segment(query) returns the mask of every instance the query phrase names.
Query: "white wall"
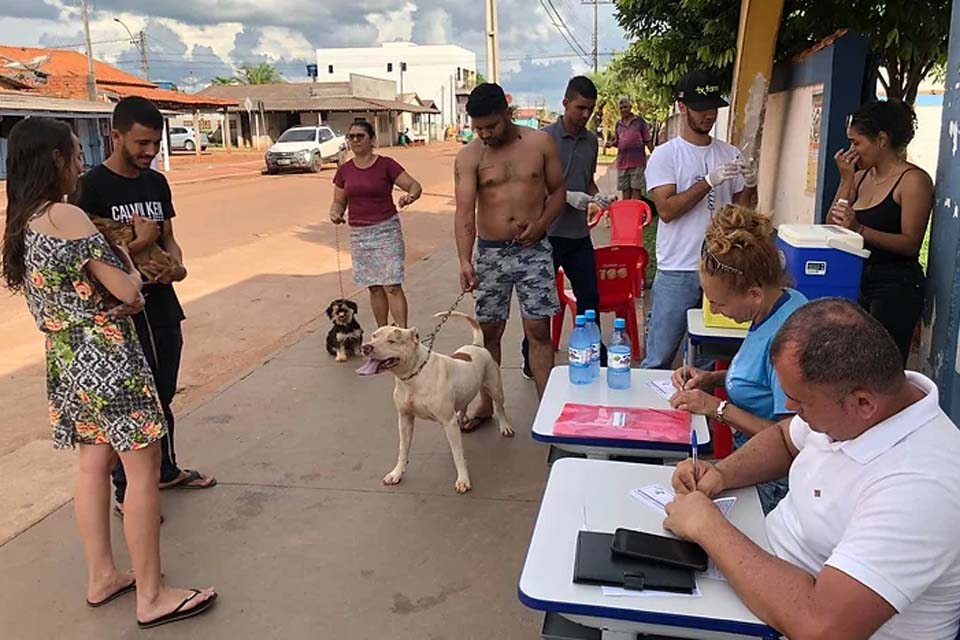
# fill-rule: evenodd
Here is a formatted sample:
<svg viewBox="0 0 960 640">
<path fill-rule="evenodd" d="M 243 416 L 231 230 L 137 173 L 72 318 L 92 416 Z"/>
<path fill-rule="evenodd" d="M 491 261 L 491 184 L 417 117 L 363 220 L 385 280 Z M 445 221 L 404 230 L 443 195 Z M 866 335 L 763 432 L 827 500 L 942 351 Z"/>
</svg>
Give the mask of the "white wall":
<svg viewBox="0 0 960 640">
<path fill-rule="evenodd" d="M 768 98 L 762 136 L 759 181 L 759 210 L 773 215 L 774 224 L 791 223 L 814 223 L 815 194 L 807 193 L 807 182 L 810 135 L 813 113 L 813 95 L 823 90 L 822 85 L 812 85 L 772 94 Z"/>
<path fill-rule="evenodd" d="M 942 104 L 933 106 L 919 106 L 915 108 L 918 122 L 916 135 L 908 150 L 908 160 L 923 168 L 931 177 L 936 178 L 940 147 L 940 136 L 942 124 Z"/>
<path fill-rule="evenodd" d="M 457 85 L 457 73 L 460 68 L 461 84 L 465 75 L 464 70 L 474 75 L 476 71 L 476 55 L 472 52 L 454 45 L 438 45 L 422 46 L 404 42 L 391 42 L 378 47 L 317 49 L 318 78 L 319 82 L 349 82 L 351 73 L 396 81 L 397 93 L 417 93 L 421 99 L 434 100 L 444 113 L 437 119 L 445 124 L 455 122 L 456 110 L 450 108 L 451 98 L 451 87 Z M 401 62 L 407 62 L 407 71 L 400 76 Z M 387 63 L 394 65 L 391 73 L 387 71 Z M 328 72 L 332 64 L 334 73 Z"/>
</svg>

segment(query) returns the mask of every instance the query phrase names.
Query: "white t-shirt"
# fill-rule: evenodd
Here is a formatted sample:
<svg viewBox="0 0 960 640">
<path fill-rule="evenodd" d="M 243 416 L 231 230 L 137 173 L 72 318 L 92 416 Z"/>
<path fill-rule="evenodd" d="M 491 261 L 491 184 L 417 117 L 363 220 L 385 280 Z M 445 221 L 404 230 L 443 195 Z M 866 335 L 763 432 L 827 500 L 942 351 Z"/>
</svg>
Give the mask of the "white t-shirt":
<svg viewBox="0 0 960 640">
<path fill-rule="evenodd" d="M 789 470 L 790 493 L 766 519 L 767 534 L 774 553 L 816 577 L 826 564 L 848 575 L 881 596 L 898 612 L 872 636 L 872 640 L 955 640 L 960 619 L 960 465 L 960 432 L 938 405 L 937 388 L 930 379 L 909 371 L 907 379 L 927 396 L 851 441 L 834 441 L 826 434 L 815 432 L 798 416 L 790 424 L 790 436 L 800 452 Z"/>
<path fill-rule="evenodd" d="M 701 249 L 712 214 L 723 206 L 732 203 L 735 195 L 744 189 L 743 177 L 739 175 L 714 189 L 692 209 L 678 219 L 671 222 L 658 221 L 657 244 L 657 269 L 668 271 L 698 271 Z M 711 138 L 710 144 L 705 146 L 694 145 L 678 136 L 664 144 L 656 147 L 648 162 L 645 174 L 648 190 L 665 185 L 675 185 L 677 193 L 682 193 L 717 167 L 735 160 L 741 154 L 737 148 L 727 143 Z"/>
</svg>

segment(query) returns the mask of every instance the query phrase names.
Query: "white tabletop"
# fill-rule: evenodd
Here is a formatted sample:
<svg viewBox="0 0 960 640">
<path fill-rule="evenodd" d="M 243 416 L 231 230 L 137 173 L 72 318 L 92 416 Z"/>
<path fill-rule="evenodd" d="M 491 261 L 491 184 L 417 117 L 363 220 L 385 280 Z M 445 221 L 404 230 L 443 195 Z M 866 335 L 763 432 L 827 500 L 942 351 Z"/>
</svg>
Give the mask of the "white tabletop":
<svg viewBox="0 0 960 640">
<path fill-rule="evenodd" d="M 703 596 L 623 597 L 604 596 L 599 586 L 574 584 L 573 575 L 577 535 L 582 529 L 612 533 L 620 526 L 662 535 L 671 535 L 661 527 L 663 516 L 629 496 L 629 490 L 655 483 L 669 485 L 674 468 L 662 466 L 568 458 L 557 461 L 552 467 L 519 584 L 519 600 L 532 609 L 558 613 L 575 620 L 622 621 L 621 628 L 641 631 L 652 627 L 674 629 L 686 637 L 760 637 L 775 638 L 779 635 L 750 612 L 726 582 L 698 577 L 697 582 Z M 764 549 L 769 550 L 759 498 L 754 487 L 725 493 L 739 498 L 727 517 L 736 527 Z"/>
<path fill-rule="evenodd" d="M 570 403 L 604 406 L 613 406 L 670 409 L 670 403 L 646 384 L 654 380 L 669 380 L 673 371 L 631 369 L 631 387 L 626 390 L 609 389 L 606 382 L 606 370 L 602 368 L 600 378 L 587 385 L 576 385 L 569 382 L 569 371 L 567 366 L 557 366 L 552 370 L 532 428 L 532 435 L 535 440 L 551 444 L 565 450 L 588 454 L 621 455 L 628 453 L 632 455 L 679 459 L 686 458 L 690 452 L 689 444 L 675 444 L 634 440 L 617 440 L 554 435 L 554 426 L 565 404 Z M 699 447 L 706 446 L 710 441 L 710 433 L 705 417 L 693 415 L 691 425 L 696 429 Z"/>
<path fill-rule="evenodd" d="M 707 338 L 713 339 L 734 340 L 738 340 L 742 341 L 747 335 L 747 331 L 743 329 L 723 328 L 707 327 L 704 323 L 703 310 L 700 308 L 694 308 L 687 311 L 688 334 L 695 340 Z"/>
</svg>

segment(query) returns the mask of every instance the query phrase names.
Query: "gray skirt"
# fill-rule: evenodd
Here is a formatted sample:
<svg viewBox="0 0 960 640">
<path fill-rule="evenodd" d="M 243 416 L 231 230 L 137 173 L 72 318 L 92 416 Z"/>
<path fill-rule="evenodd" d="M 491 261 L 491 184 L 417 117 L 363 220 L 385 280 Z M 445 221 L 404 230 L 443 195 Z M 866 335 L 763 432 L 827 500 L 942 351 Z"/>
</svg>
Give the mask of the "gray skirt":
<svg viewBox="0 0 960 640">
<path fill-rule="evenodd" d="M 354 285 L 365 287 L 402 284 L 404 275 L 405 246 L 399 216 L 395 215 L 391 218 L 378 224 L 364 227 L 351 227 L 350 232 Z"/>
</svg>

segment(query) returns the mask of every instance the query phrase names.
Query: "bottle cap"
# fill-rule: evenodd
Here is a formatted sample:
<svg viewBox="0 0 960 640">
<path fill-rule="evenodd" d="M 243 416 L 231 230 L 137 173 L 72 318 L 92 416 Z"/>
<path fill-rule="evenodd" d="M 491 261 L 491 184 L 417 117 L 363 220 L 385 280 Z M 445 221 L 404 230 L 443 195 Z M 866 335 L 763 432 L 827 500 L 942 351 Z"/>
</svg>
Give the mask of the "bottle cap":
<svg viewBox="0 0 960 640">
<path fill-rule="evenodd" d="M 617 329 L 621 329 L 621 330 L 626 328 L 626 320 L 622 318 L 616 318 L 614 322 L 614 328 Z"/>
<path fill-rule="evenodd" d="M 586 319 L 589 320 L 595 320 L 597 317 L 597 313 L 595 310 L 589 309 L 591 310 L 586 310 L 585 314 L 584 314 Z"/>
<path fill-rule="evenodd" d="M 584 315 L 577 315 L 575 318 L 575 326 L 584 326 L 586 321 L 586 319 Z"/>
</svg>

